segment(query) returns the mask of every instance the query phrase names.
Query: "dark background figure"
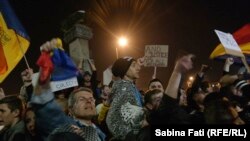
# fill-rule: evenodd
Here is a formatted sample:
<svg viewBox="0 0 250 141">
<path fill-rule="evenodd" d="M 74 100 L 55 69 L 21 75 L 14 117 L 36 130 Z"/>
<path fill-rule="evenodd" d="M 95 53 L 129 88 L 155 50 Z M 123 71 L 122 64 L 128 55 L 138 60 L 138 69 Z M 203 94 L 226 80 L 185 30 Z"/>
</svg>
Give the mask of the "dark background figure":
<svg viewBox="0 0 250 141">
<path fill-rule="evenodd" d="M 24 119 L 26 131 L 27 140 L 25 141 L 43 141 L 41 137 L 39 136 L 38 136 L 37 132 L 36 121 L 36 117 L 34 112 L 32 108 L 30 107 L 25 110 Z"/>
</svg>

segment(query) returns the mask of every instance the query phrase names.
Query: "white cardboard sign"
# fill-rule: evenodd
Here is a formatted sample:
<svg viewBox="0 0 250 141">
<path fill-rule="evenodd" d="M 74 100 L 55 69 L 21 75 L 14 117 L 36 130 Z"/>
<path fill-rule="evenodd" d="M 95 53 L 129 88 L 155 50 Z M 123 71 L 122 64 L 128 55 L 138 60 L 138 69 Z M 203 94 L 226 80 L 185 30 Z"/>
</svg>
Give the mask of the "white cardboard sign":
<svg viewBox="0 0 250 141">
<path fill-rule="evenodd" d="M 73 77 L 71 78 L 59 81 L 51 81 L 50 84 L 52 91 L 53 92 L 60 90 L 66 89 L 72 87 L 78 86 L 78 82 L 76 77 Z"/>
<path fill-rule="evenodd" d="M 146 45 L 145 48 L 144 65 L 145 66 L 150 67 L 154 66 L 161 67 L 167 67 L 168 63 L 168 45 Z"/>
<path fill-rule="evenodd" d="M 233 37 L 230 33 L 225 33 L 221 31 L 217 30 L 215 30 L 216 33 L 219 38 L 220 41 L 224 47 L 225 48 L 225 52 L 228 54 L 240 57 L 244 57 L 244 56 L 240 48 L 237 43 Z"/>
<path fill-rule="evenodd" d="M 78 86 L 78 82 L 76 77 L 73 77 L 68 79 L 57 81 L 52 81 L 51 80 L 50 85 L 52 92 L 53 92 L 65 89 L 72 87 Z M 34 87 L 37 83 L 39 78 L 39 73 L 34 73 L 32 76 L 32 84 Z"/>
<path fill-rule="evenodd" d="M 103 84 L 106 85 L 110 85 L 108 84 L 112 81 L 112 77 L 113 75 L 111 69 L 112 66 L 108 67 L 103 73 Z"/>
</svg>

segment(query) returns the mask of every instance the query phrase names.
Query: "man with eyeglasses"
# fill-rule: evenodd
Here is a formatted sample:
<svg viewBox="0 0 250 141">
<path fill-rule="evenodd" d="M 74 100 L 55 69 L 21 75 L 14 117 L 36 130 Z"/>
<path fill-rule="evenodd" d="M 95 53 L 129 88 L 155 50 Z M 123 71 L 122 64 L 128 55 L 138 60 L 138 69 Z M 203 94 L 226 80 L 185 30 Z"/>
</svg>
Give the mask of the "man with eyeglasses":
<svg viewBox="0 0 250 141">
<path fill-rule="evenodd" d="M 69 114 L 73 117 L 74 121 L 74 122 L 68 124 L 58 128 L 50 135 L 50 139 L 54 136 L 59 133 L 58 130 L 62 130 L 66 132 L 68 130 L 64 130 L 65 126 L 69 126 L 69 128 L 73 128 L 71 126 L 75 127 L 71 130 L 74 130 L 74 128 L 78 129 L 80 133 L 85 133 L 81 136 L 86 140 L 104 140 L 105 136 L 105 134 L 98 128 L 96 126 L 92 121 L 92 120 L 97 114 L 95 106 L 95 99 L 94 99 L 92 90 L 88 88 L 82 87 L 80 87 L 72 92 L 69 97 L 68 102 Z"/>
<path fill-rule="evenodd" d="M 97 127 L 95 125 L 92 120 L 97 114 L 95 106 L 95 100 L 93 95 L 93 91 L 89 88 L 81 87 L 73 91 L 70 95 L 68 100 L 69 116 L 65 114 L 60 106 L 56 103 L 53 92 L 52 92 L 49 84 L 49 80 L 43 84 L 37 83 L 34 89 L 30 103 L 34 109 L 37 119 L 37 123 L 38 131 L 39 135 L 43 137 L 43 139 L 51 141 L 56 140 L 60 140 L 63 135 L 64 139 L 70 141 L 74 139 L 73 136 L 79 136 L 82 140 L 95 141 L 104 141 L 106 135 Z M 52 48 L 53 44 L 47 43 L 41 47 L 48 50 Z M 32 76 L 31 71 L 27 71 L 27 75 Z M 32 79 L 29 77 L 22 77 L 24 82 L 26 78 Z"/>
<path fill-rule="evenodd" d="M 104 141 L 106 135 L 91 121 L 97 114 L 95 106 L 95 101 L 92 90 L 88 88 L 81 87 L 73 91 L 70 95 L 68 100 L 69 116 L 65 114 L 59 105 L 55 102 L 53 93 L 51 91 L 48 86 L 40 86 L 42 87 L 40 92 L 35 91 L 32 97 L 31 101 L 32 105 L 35 109 L 36 115 L 37 117 L 38 131 L 44 139 L 55 140 L 57 139 L 53 139 L 63 132 L 64 134 L 71 133 L 75 134 L 86 140 L 91 140 Z"/>
</svg>

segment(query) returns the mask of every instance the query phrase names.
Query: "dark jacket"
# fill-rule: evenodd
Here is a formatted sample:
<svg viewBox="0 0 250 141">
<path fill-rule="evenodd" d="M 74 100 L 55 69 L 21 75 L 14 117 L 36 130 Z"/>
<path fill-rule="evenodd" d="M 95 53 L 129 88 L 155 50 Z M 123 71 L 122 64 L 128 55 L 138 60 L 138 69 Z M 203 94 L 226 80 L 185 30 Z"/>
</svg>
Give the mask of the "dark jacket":
<svg viewBox="0 0 250 141">
<path fill-rule="evenodd" d="M 19 122 L 14 125 L 14 126 L 10 128 L 6 128 L 1 131 L 1 137 L 2 139 L 0 140 L 5 141 L 26 141 L 25 129 L 25 125 L 23 121 L 19 121 Z"/>
</svg>

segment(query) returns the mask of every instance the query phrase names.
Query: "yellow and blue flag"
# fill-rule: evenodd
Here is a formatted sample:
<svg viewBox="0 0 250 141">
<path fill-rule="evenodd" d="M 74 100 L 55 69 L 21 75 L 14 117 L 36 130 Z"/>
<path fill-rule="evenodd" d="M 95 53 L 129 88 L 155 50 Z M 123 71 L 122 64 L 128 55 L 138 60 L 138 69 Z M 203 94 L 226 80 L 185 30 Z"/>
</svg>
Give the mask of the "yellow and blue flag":
<svg viewBox="0 0 250 141">
<path fill-rule="evenodd" d="M 29 41 L 29 37 L 26 32 L 25 30 L 17 18 L 8 1 L 9 0 L 0 0 L 0 83 L 2 82 L 15 67 L 21 59 L 28 48 L 30 43 Z"/>
</svg>

